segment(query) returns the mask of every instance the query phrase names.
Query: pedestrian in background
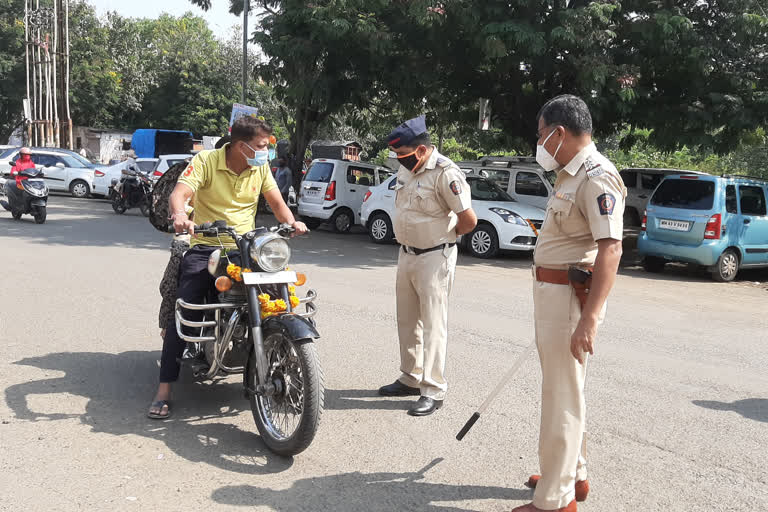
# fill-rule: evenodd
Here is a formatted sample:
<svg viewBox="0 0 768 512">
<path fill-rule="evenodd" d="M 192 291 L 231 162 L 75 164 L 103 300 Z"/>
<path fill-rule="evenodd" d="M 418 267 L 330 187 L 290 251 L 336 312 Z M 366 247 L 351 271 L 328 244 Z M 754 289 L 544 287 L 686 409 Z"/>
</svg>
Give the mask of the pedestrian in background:
<svg viewBox="0 0 768 512">
<path fill-rule="evenodd" d="M 288 204 L 288 199 L 290 188 L 292 185 L 293 180 L 292 176 L 292 172 L 285 159 L 283 158 L 279 158 L 277 164 L 277 169 L 275 173 L 275 179 L 279 190 L 285 203 Z"/>
<path fill-rule="evenodd" d="M 550 198 L 534 254 L 534 316 L 536 339 L 542 372 L 541 420 L 538 451 L 541 475 L 532 475 L 526 485 L 535 488 L 533 503 L 515 508 L 512 512 L 537 512 L 543 510 L 577 512 L 576 502 L 585 500 L 589 491 L 586 469 L 584 387 L 588 355 L 593 354 L 598 328 L 604 318 L 607 297 L 614 284 L 622 252 L 623 218 L 626 189 L 614 165 L 598 152 L 592 140 L 592 118 L 586 103 L 575 95 L 561 95 L 547 102 L 538 113 L 538 140 L 536 160 L 545 171 L 558 171 L 554 193 Z"/>
<path fill-rule="evenodd" d="M 379 394 L 385 396 L 420 396 L 407 413 L 413 416 L 423 416 L 431 414 L 442 406 L 447 390 L 445 371 L 447 344 L 448 300 L 453 282 L 457 255 L 456 241 L 458 236 L 472 231 L 478 220 L 471 206 L 470 190 L 464 174 L 454 162 L 439 153 L 431 143 L 425 124 L 425 117 L 421 116 L 407 121 L 393 130 L 388 137 L 388 146 L 396 153 L 400 165 L 397 176 L 394 223 L 394 234 L 402 246 L 399 252 L 396 285 L 397 320 L 400 349 L 400 376 L 394 383 L 379 388 Z"/>
</svg>

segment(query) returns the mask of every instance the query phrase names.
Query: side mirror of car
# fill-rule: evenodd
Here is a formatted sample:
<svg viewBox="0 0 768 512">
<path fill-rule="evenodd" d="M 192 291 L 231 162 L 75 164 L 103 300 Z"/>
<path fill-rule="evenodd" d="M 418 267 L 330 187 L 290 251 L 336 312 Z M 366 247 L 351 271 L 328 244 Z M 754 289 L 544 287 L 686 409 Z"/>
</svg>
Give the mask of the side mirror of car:
<svg viewBox="0 0 768 512">
<path fill-rule="evenodd" d="M 60 162 L 57 162 L 55 165 L 55 167 L 62 169 L 66 167 L 65 166 L 64 163 Z"/>
<path fill-rule="evenodd" d="M 35 167 L 35 169 L 41 170 L 45 167 L 41 164 L 36 164 Z"/>
</svg>

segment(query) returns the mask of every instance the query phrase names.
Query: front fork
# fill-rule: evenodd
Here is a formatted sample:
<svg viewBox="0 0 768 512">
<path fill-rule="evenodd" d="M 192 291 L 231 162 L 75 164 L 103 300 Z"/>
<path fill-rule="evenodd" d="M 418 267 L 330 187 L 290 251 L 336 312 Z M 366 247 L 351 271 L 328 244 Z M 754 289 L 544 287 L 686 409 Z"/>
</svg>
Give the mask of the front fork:
<svg viewBox="0 0 768 512">
<path fill-rule="evenodd" d="M 275 391 L 275 387 L 273 383 L 267 381 L 268 369 L 268 363 L 265 351 L 262 328 L 261 313 L 261 307 L 258 298 L 258 291 L 256 286 L 247 286 L 249 313 L 250 330 L 257 368 L 258 383 L 253 391 L 259 394 L 272 395 Z"/>
</svg>

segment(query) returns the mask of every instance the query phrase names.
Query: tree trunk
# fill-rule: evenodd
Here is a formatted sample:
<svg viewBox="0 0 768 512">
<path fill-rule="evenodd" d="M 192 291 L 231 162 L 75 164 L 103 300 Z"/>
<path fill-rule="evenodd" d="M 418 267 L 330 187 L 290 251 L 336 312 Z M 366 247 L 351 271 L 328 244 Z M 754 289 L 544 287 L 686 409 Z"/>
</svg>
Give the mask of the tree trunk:
<svg viewBox="0 0 768 512">
<path fill-rule="evenodd" d="M 295 120 L 295 127 L 291 135 L 289 147 L 286 157 L 288 164 L 292 171 L 294 188 L 298 193 L 300 184 L 303 178 L 303 166 L 305 153 L 320 123 L 327 117 L 327 113 L 319 113 L 305 107 L 301 107 L 297 109 Z"/>
</svg>

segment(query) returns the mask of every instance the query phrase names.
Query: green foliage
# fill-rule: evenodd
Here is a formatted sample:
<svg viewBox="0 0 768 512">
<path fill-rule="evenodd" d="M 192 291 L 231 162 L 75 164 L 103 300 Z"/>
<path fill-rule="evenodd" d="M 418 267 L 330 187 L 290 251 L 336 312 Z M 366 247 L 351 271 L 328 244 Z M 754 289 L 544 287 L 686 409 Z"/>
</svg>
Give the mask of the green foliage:
<svg viewBox="0 0 768 512">
<path fill-rule="evenodd" d="M 26 91 L 25 87 L 24 34 L 23 14 L 24 10 L 23 0 L 0 0 L 0 141 L 6 141 L 22 118 L 22 100 Z"/>
</svg>

